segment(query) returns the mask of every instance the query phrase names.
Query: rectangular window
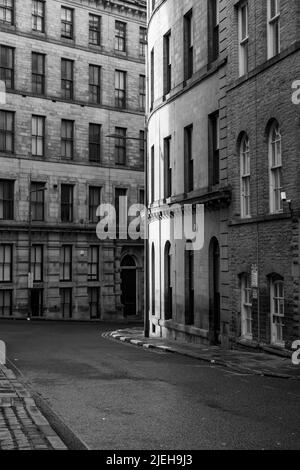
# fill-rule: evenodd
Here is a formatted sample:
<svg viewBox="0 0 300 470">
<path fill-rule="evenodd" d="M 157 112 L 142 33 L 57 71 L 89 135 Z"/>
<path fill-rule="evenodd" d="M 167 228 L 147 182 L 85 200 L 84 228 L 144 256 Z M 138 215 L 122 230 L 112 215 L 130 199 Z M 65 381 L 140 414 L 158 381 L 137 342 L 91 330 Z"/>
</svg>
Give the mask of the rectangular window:
<svg viewBox="0 0 300 470">
<path fill-rule="evenodd" d="M 95 124 L 89 124 L 89 161 L 99 163 L 100 161 L 100 153 L 101 147 L 100 143 L 101 135 L 101 125 Z"/>
<path fill-rule="evenodd" d="M 151 148 L 151 163 L 150 161 L 151 167 L 151 198 L 152 204 L 155 200 L 155 149 L 154 144 Z"/>
<path fill-rule="evenodd" d="M 68 282 L 72 281 L 72 246 L 70 245 L 65 245 L 61 247 L 60 268 L 60 281 L 64 282 Z"/>
<path fill-rule="evenodd" d="M 115 134 L 119 136 L 115 141 L 115 163 L 118 165 L 126 165 L 126 141 L 127 129 L 118 127 L 116 127 L 115 130 Z"/>
<path fill-rule="evenodd" d="M 185 321 L 186 325 L 194 325 L 194 296 L 195 298 L 194 291 L 194 252 L 185 250 L 185 255 Z"/>
<path fill-rule="evenodd" d="M 13 48 L 2 45 L 0 45 L 0 80 L 4 81 L 6 86 L 6 89 L 14 89 L 14 50 Z"/>
<path fill-rule="evenodd" d="M 193 19 L 193 15 L 192 10 L 184 16 L 184 79 L 187 80 L 193 75 Z"/>
<path fill-rule="evenodd" d="M 219 156 L 220 142 L 219 119 L 219 112 L 209 115 L 209 148 L 210 170 L 210 185 L 215 185 L 219 184 L 220 178 L 220 167 Z"/>
<path fill-rule="evenodd" d="M 7 111 L 0 111 L 0 152 L 14 153 L 14 113 Z"/>
<path fill-rule="evenodd" d="M 122 109 L 126 108 L 126 72 L 125 72 L 117 70 L 115 72 L 115 106 Z"/>
<path fill-rule="evenodd" d="M 248 274 L 243 274 L 241 281 L 241 329 L 242 337 L 248 339 L 252 339 L 253 333 L 253 329 L 252 306 L 252 296 L 251 279 Z"/>
<path fill-rule="evenodd" d="M 0 220 L 13 220 L 14 218 L 14 181 L 4 180 L 0 180 Z"/>
<path fill-rule="evenodd" d="M 280 53 L 280 0 L 268 0 L 267 10 L 268 14 L 268 59 L 272 58 Z"/>
<path fill-rule="evenodd" d="M 90 246 L 88 252 L 88 280 L 91 281 L 99 281 L 99 246 Z"/>
<path fill-rule="evenodd" d="M 154 110 L 153 109 L 154 101 L 154 89 L 155 91 L 154 84 L 154 79 L 155 75 L 154 66 L 154 50 L 153 48 L 151 52 L 150 63 L 150 111 Z"/>
<path fill-rule="evenodd" d="M 284 341 L 283 334 L 285 311 L 285 306 L 284 285 L 283 281 L 279 280 L 272 280 L 271 285 L 271 300 L 270 298 L 271 306 L 271 343 L 284 348 Z"/>
<path fill-rule="evenodd" d="M 92 320 L 95 319 L 99 319 L 100 317 L 100 301 L 99 303 L 100 297 L 100 292 L 99 288 L 95 287 L 91 288 L 88 288 L 88 299 L 89 305 L 90 317 Z"/>
<path fill-rule="evenodd" d="M 0 22 L 3 23 L 10 25 L 14 25 L 14 0 L 0 0 Z"/>
<path fill-rule="evenodd" d="M 30 188 L 31 196 L 30 194 L 31 202 L 31 207 L 32 221 L 44 221 L 44 213 L 45 191 L 45 183 L 38 183 L 32 182 Z"/>
<path fill-rule="evenodd" d="M 241 209 L 242 217 L 250 217 L 251 213 L 250 206 L 250 184 L 251 180 L 250 163 L 250 158 L 249 139 L 245 134 L 241 142 L 240 148 L 241 170 Z"/>
<path fill-rule="evenodd" d="M 102 17 L 91 14 L 89 14 L 89 42 L 91 45 L 95 45 L 100 46 L 101 42 L 101 18 Z"/>
<path fill-rule="evenodd" d="M 45 55 L 37 53 L 32 53 L 32 92 L 39 95 L 44 95 L 45 93 Z"/>
<path fill-rule="evenodd" d="M 127 27 L 126 23 L 118 21 L 115 21 L 115 50 L 119 52 L 126 52 L 126 31 Z"/>
<path fill-rule="evenodd" d="M 43 157 L 44 155 L 45 141 L 45 117 L 41 116 L 37 116 L 33 115 L 32 118 L 32 155 L 35 156 L 39 156 Z"/>
<path fill-rule="evenodd" d="M 171 32 L 168 32 L 164 37 L 164 94 L 168 94 L 171 90 L 171 77 L 172 73 L 171 56 Z"/>
<path fill-rule="evenodd" d="M 140 110 L 144 111 L 145 110 L 146 98 L 146 79 L 145 75 L 140 75 L 139 78 L 139 106 Z"/>
<path fill-rule="evenodd" d="M 193 164 L 194 166 L 193 159 L 193 126 L 189 126 L 184 129 L 184 151 L 185 173 L 184 177 L 185 183 L 185 192 L 188 193 L 194 190 L 194 171 Z"/>
<path fill-rule="evenodd" d="M 61 313 L 63 318 L 67 318 L 71 319 L 72 317 L 72 288 L 62 288 L 60 289 L 61 309 Z"/>
<path fill-rule="evenodd" d="M 127 228 L 127 189 L 123 188 L 116 188 L 115 191 L 115 201 L 116 219 L 116 223 L 118 228 L 123 228 L 121 229 Z"/>
<path fill-rule="evenodd" d="M 32 0 L 32 30 L 40 32 L 44 32 L 45 30 L 45 1 L 41 0 Z"/>
<path fill-rule="evenodd" d="M 146 204 L 145 195 L 145 191 L 146 190 L 143 189 L 139 190 L 139 204 L 144 206 Z"/>
<path fill-rule="evenodd" d="M 171 137 L 168 137 L 164 139 L 164 198 L 167 199 L 171 197 L 172 195 L 172 178 L 171 157 L 171 151 L 170 153 L 171 145 Z"/>
<path fill-rule="evenodd" d="M 12 245 L 0 245 L 0 283 L 8 283 L 12 282 L 12 276 L 13 256 L 13 249 Z"/>
<path fill-rule="evenodd" d="M 72 100 L 74 97 L 73 89 L 74 89 L 73 77 L 74 63 L 72 60 L 62 59 L 61 62 L 61 82 L 62 96 L 63 98 L 68 100 Z"/>
<path fill-rule="evenodd" d="M 61 157 L 67 159 L 73 159 L 74 145 L 74 121 L 62 120 L 61 131 Z"/>
<path fill-rule="evenodd" d="M 140 159 L 140 165 L 142 169 L 144 169 L 145 161 L 145 131 L 141 130 L 139 135 L 139 139 Z"/>
<path fill-rule="evenodd" d="M 89 98 L 90 102 L 96 104 L 100 104 L 101 98 L 101 66 L 89 65 Z"/>
<path fill-rule="evenodd" d="M 146 54 L 147 36 L 147 29 L 143 27 L 140 27 L 139 32 L 139 54 L 141 58 L 144 58 Z"/>
<path fill-rule="evenodd" d="M 281 196 L 281 192 L 283 191 L 282 182 L 282 144 L 280 128 L 277 124 L 273 124 L 270 131 L 269 140 L 269 151 L 270 173 L 270 207 L 271 213 L 278 213 L 283 211 L 283 202 Z"/>
<path fill-rule="evenodd" d="M 74 10 L 69 8 L 63 7 L 61 7 L 61 37 L 64 38 L 73 39 L 73 22 Z"/>
<path fill-rule="evenodd" d="M 248 44 L 249 40 L 248 29 L 248 3 L 244 3 L 239 7 L 238 12 L 238 18 L 239 40 L 239 75 L 242 76 L 248 73 Z"/>
<path fill-rule="evenodd" d="M 101 203 L 101 188 L 99 187 L 90 187 L 89 190 L 89 222 L 93 223 L 97 223 L 99 221 L 99 217 L 97 217 L 97 210 L 99 207 Z"/>
<path fill-rule="evenodd" d="M 41 245 L 33 245 L 31 248 L 31 272 L 33 276 L 33 281 L 36 282 L 42 282 L 43 280 L 43 246 Z"/>
<path fill-rule="evenodd" d="M 13 316 L 12 315 L 12 291 L 10 290 L 0 290 L 0 316 L 5 317 Z"/>
<path fill-rule="evenodd" d="M 62 184 L 61 187 L 61 221 L 64 222 L 68 223 L 69 222 L 73 222 L 73 185 L 66 184 Z"/>
<path fill-rule="evenodd" d="M 219 54 L 219 0 L 208 0 L 209 23 L 208 26 L 208 62 L 210 63 L 214 61 L 218 58 Z"/>
</svg>

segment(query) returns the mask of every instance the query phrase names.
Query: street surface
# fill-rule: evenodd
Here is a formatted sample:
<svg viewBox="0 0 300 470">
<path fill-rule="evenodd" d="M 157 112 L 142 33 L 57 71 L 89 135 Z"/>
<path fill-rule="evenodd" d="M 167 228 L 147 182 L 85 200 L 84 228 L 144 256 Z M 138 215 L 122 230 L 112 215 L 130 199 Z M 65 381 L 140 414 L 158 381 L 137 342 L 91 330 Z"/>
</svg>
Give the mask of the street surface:
<svg viewBox="0 0 300 470">
<path fill-rule="evenodd" d="M 43 396 L 47 403 L 79 437 L 85 441 L 90 448 L 101 450 L 226 449 L 300 449 L 300 381 L 296 381 L 255 376 L 234 372 L 190 358 L 162 352 L 148 350 L 103 338 L 101 333 L 121 328 L 121 325 L 75 323 L 0 321 L 0 339 L 6 341 L 8 357 L 34 389 Z"/>
</svg>

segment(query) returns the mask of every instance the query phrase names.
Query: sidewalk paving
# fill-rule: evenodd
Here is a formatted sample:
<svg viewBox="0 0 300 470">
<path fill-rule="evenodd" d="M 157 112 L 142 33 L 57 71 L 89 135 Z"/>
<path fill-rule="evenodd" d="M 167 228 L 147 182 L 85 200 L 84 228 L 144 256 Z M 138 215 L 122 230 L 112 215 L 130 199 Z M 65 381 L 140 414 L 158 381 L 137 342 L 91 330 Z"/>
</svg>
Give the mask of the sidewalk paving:
<svg viewBox="0 0 300 470">
<path fill-rule="evenodd" d="M 0 364 L 0 450 L 67 450 L 65 445 L 51 427 L 48 422 L 40 412 L 29 392 L 17 379 L 13 372 L 4 366 Z"/>
<path fill-rule="evenodd" d="M 166 352 L 179 354 L 208 362 L 212 364 L 218 365 L 229 368 L 233 370 L 250 374 L 296 380 L 300 380 L 300 366 L 293 365 L 291 358 L 286 357 L 282 357 L 261 351 L 250 352 L 241 350 L 226 350 L 217 346 L 210 346 L 189 344 L 185 344 L 170 340 L 166 340 L 161 338 L 145 338 L 142 328 L 127 328 L 104 334 L 104 336 L 117 340 L 129 343 L 149 349 L 158 349 Z"/>
</svg>

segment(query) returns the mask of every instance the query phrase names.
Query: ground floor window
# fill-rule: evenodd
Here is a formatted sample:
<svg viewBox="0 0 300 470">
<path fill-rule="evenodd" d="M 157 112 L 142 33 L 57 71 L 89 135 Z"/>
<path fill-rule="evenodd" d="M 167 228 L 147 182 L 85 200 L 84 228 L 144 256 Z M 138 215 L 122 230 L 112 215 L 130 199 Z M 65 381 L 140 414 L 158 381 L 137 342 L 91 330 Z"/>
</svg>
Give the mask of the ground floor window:
<svg viewBox="0 0 300 470">
<path fill-rule="evenodd" d="M 93 319 L 99 319 L 100 317 L 100 307 L 99 303 L 100 295 L 100 291 L 98 287 L 88 288 L 88 298 L 89 304 L 90 318 Z"/>
<path fill-rule="evenodd" d="M 271 340 L 272 344 L 280 346 L 284 346 L 283 336 L 284 320 L 285 313 L 284 308 L 284 282 L 281 280 L 272 280 L 271 285 L 270 293 L 271 297 L 270 301 L 271 305 Z"/>
<path fill-rule="evenodd" d="M 61 288 L 60 291 L 61 305 L 61 309 L 62 317 L 65 318 L 72 318 L 72 288 Z"/>
<path fill-rule="evenodd" d="M 10 290 L 0 290 L 0 316 L 12 316 L 12 291 Z"/>
<path fill-rule="evenodd" d="M 253 329 L 252 306 L 252 299 L 251 280 L 249 274 L 244 274 L 241 279 L 241 331 L 242 337 L 248 339 L 252 339 L 253 335 Z"/>
</svg>

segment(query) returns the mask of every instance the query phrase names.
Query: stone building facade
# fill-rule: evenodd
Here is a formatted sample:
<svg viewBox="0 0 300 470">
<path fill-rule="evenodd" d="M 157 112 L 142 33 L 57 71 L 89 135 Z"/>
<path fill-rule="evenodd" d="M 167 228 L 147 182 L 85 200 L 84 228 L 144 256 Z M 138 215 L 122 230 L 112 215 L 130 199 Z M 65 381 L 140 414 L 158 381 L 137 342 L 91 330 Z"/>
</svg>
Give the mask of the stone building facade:
<svg viewBox="0 0 300 470">
<path fill-rule="evenodd" d="M 128 205 L 142 201 L 144 197 L 144 181 L 143 154 L 145 82 L 146 7 L 143 1 L 120 0 L 110 1 L 55 1 L 8 0 L 0 3 L 0 78 L 6 84 L 6 94 L 0 107 L 0 317 L 24 318 L 28 315 L 50 319 L 118 319 L 127 316 L 143 317 L 143 242 L 127 240 L 99 240 L 96 234 L 97 210 L 100 203 L 114 204 L 120 195 L 127 195 Z"/>
</svg>

